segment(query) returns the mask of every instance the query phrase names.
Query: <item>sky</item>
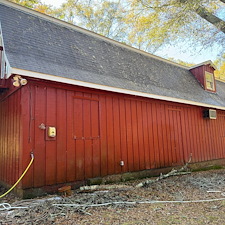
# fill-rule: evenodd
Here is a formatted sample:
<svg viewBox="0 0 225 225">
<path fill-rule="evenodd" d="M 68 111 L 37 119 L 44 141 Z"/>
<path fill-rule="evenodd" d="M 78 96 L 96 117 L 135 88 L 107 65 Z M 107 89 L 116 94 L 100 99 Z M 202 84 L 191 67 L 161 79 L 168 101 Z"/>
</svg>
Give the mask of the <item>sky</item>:
<svg viewBox="0 0 225 225">
<path fill-rule="evenodd" d="M 48 4 L 52 5 L 56 7 L 60 6 L 61 4 L 65 2 L 65 0 L 41 0 L 42 3 Z"/>
<path fill-rule="evenodd" d="M 177 60 L 181 60 L 187 62 L 197 64 L 201 63 L 205 61 L 212 60 L 212 61 L 216 60 L 217 56 L 217 51 L 212 51 L 212 49 L 208 49 L 204 50 L 196 49 L 196 53 L 192 53 L 194 52 L 193 50 L 190 52 L 184 50 L 187 48 L 182 48 L 182 43 L 181 45 L 171 46 L 165 48 L 155 53 L 159 56 L 165 58 L 173 58 Z M 56 7 L 59 7 L 61 4 L 66 2 L 66 0 L 41 0 L 43 3 L 52 5 Z M 223 14 L 225 14 L 224 11 Z"/>
</svg>

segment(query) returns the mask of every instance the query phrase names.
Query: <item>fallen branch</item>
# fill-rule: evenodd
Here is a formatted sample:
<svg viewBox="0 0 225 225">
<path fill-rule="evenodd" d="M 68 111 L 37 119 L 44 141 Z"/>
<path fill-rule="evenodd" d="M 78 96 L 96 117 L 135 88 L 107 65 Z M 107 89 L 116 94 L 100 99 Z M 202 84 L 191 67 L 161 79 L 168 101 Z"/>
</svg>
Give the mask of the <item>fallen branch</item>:
<svg viewBox="0 0 225 225">
<path fill-rule="evenodd" d="M 84 192 L 86 191 L 90 192 L 95 191 L 101 191 L 115 189 L 122 189 L 127 188 L 125 189 L 130 188 L 126 185 L 93 185 L 91 186 L 84 186 L 80 187 L 80 191 Z"/>
<path fill-rule="evenodd" d="M 122 201 L 116 202 L 110 202 L 98 204 L 89 204 L 91 205 L 85 204 L 53 204 L 53 206 L 64 207 L 68 207 L 83 208 L 100 207 L 112 205 L 128 205 L 145 204 L 152 204 L 169 203 L 201 203 L 208 202 L 221 201 L 225 201 L 225 198 L 217 198 L 219 199 L 214 199 L 196 200 L 189 200 L 177 201 L 179 200 L 171 201 L 154 201 L 156 200 L 148 201 L 140 201 L 126 202 Z"/>
<path fill-rule="evenodd" d="M 136 187 L 141 188 L 139 187 L 148 186 L 150 184 L 154 183 L 160 180 L 167 178 L 171 176 L 175 176 L 182 175 L 190 174 L 192 172 L 187 171 L 188 167 L 188 165 L 191 161 L 192 157 L 192 154 L 191 154 L 189 159 L 184 166 L 180 169 L 179 170 L 173 169 L 168 173 L 163 175 L 161 172 L 160 176 L 157 179 L 153 180 L 147 180 L 136 185 Z"/>
<path fill-rule="evenodd" d="M 15 209 L 25 209 L 29 207 L 23 207 L 21 206 L 17 207 L 13 207 L 8 203 L 1 203 L 0 206 L 0 211 L 10 210 Z"/>
<path fill-rule="evenodd" d="M 53 206 L 59 206 L 72 207 L 79 208 L 79 207 L 83 208 L 92 207 L 99 207 L 113 205 L 125 204 L 128 205 L 134 205 L 138 203 L 139 202 L 125 202 L 119 201 L 121 202 L 110 202 L 98 204 L 89 204 L 91 205 L 83 204 L 53 204 Z"/>
<path fill-rule="evenodd" d="M 221 193 L 223 191 L 217 190 L 208 190 L 207 193 Z"/>
<path fill-rule="evenodd" d="M 0 211 L 9 211 L 17 209 L 25 209 L 37 206 L 38 205 L 40 205 L 47 201 L 58 201 L 63 199 L 60 197 L 53 197 L 51 198 L 46 199 L 28 200 L 24 200 L 13 203 L 13 206 L 8 203 L 0 203 Z"/>
</svg>

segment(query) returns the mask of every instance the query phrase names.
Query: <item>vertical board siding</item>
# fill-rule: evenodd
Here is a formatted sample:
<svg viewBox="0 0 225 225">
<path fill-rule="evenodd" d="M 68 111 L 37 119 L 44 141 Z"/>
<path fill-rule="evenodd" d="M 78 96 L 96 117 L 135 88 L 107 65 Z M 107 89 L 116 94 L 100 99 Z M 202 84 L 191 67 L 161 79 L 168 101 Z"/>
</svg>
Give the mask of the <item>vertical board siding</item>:
<svg viewBox="0 0 225 225">
<path fill-rule="evenodd" d="M 92 141 L 92 155 L 93 159 L 92 164 L 92 176 L 95 177 L 99 177 L 101 174 L 101 170 L 100 165 L 101 161 L 100 150 L 100 114 L 99 97 L 98 95 L 92 94 L 91 109 L 91 132 L 93 138 Z"/>
<path fill-rule="evenodd" d="M 67 129 L 67 140 L 66 138 L 67 144 L 67 159 L 66 157 L 67 163 L 67 181 L 70 182 L 76 180 L 76 169 L 75 171 L 76 165 L 76 152 L 74 136 L 74 126 L 73 122 L 74 118 L 74 101 L 76 100 L 73 100 L 74 96 L 74 92 L 72 91 L 67 91 L 66 101 L 67 103 L 67 115 L 66 119 Z M 52 141 L 53 143 L 55 142 L 53 141 Z"/>
<path fill-rule="evenodd" d="M 132 126 L 131 130 L 132 136 L 133 156 L 133 159 L 134 171 L 138 171 L 140 167 L 139 166 L 139 156 L 140 158 L 139 151 L 139 142 L 138 138 L 137 121 L 137 106 L 136 101 L 131 100 L 131 122 Z"/>
<path fill-rule="evenodd" d="M 45 130 L 41 129 L 39 125 L 44 124 L 45 126 L 46 116 L 46 87 L 40 86 L 35 86 L 34 93 L 34 99 L 35 103 L 34 112 L 34 137 L 33 137 L 35 145 L 34 151 L 33 151 L 35 155 L 34 166 L 34 178 L 33 182 L 34 187 L 38 187 L 46 185 L 45 181 L 46 161 L 45 134 Z"/>
<path fill-rule="evenodd" d="M 151 125 L 152 122 L 153 126 L 153 142 L 154 146 L 153 148 L 154 154 L 153 165 L 155 168 L 159 168 L 160 166 L 160 154 L 159 143 L 158 132 L 159 126 L 157 114 L 157 109 L 158 103 L 157 105 L 154 101 L 154 103 L 152 103 L 152 117 L 149 121 Z M 160 113 L 159 111 L 158 113 Z"/>
<path fill-rule="evenodd" d="M 224 158 L 225 156 L 225 126 L 224 128 L 225 120 L 225 114 L 219 114 L 218 119 L 219 119 L 218 123 L 219 121 L 218 132 L 219 133 L 218 138 L 220 140 L 218 140 L 220 144 L 220 158 Z"/>
<path fill-rule="evenodd" d="M 20 162 L 20 170 L 23 171 L 27 166 L 30 160 L 30 154 L 34 149 L 34 138 L 33 138 L 35 134 L 34 131 L 34 121 L 35 115 L 34 104 L 31 103 L 35 101 L 35 91 L 33 86 L 24 86 L 21 90 L 21 100 L 22 98 L 24 104 L 21 108 L 21 136 L 21 142 L 22 156 Z M 33 187 L 34 177 L 34 162 L 33 164 L 27 172 L 27 173 L 22 180 L 22 184 L 23 188 L 32 187 Z"/>
<path fill-rule="evenodd" d="M 137 97 L 133 98 L 125 95 L 93 92 L 85 88 L 63 89 L 61 87 L 47 86 L 39 84 L 22 89 L 22 99 L 27 103 L 23 105 L 21 116 L 23 125 L 21 129 L 18 113 L 20 113 L 19 107 L 14 103 L 20 100 L 19 95 L 1 103 L 0 114 L 1 123 L 0 132 L 0 149 L 1 153 L 0 164 L 0 178 L 8 183 L 12 183 L 18 175 L 18 170 L 22 171 L 29 162 L 31 150 L 35 155 L 35 162 L 23 180 L 23 188 L 38 187 L 69 182 L 85 180 L 89 178 L 132 171 L 182 165 L 192 156 L 192 163 L 225 157 L 225 115 L 223 111 L 217 110 L 218 116 L 217 120 L 203 119 L 201 107 L 178 104 Z M 23 156 L 20 165 L 17 143 L 20 132 L 22 138 Z M 48 126 L 56 127 L 57 135 L 55 139 L 48 138 L 46 134 Z M 8 145 L 14 142 L 9 153 Z M 12 136 L 10 132 L 17 133 L 17 136 Z M 17 173 L 11 171 L 12 166 Z M 41 123 L 46 129 L 40 128 Z M 17 152 L 11 150 L 17 148 Z M 125 163 L 121 167 L 121 161 Z"/>
<path fill-rule="evenodd" d="M 67 135 L 66 116 L 66 92 L 65 90 L 57 89 L 57 101 L 56 112 L 57 120 L 55 125 L 57 130 L 57 138 L 56 136 L 57 142 L 56 151 L 57 159 L 56 163 L 57 167 L 57 173 L 56 180 L 57 178 L 57 183 L 61 183 L 66 182 L 67 172 L 66 167 L 67 169 L 67 160 L 66 162 L 67 154 L 67 150 L 66 139 Z"/>
<path fill-rule="evenodd" d="M 165 118 L 161 115 L 164 115 L 164 112 L 161 106 L 161 104 L 156 104 L 156 114 L 157 128 L 158 134 L 157 132 L 158 142 L 158 147 L 159 151 L 158 160 L 158 166 L 156 167 L 165 167 L 165 158 L 164 151 L 166 146 L 163 140 L 163 129 L 164 124 L 162 122 L 162 118 Z"/>
<path fill-rule="evenodd" d="M 119 107 L 120 113 L 119 111 L 120 125 L 120 130 L 119 135 L 120 133 L 121 152 L 121 161 L 125 162 L 123 167 L 121 167 L 121 172 L 127 172 L 128 170 L 128 150 L 127 143 L 126 122 L 126 118 L 125 103 L 124 99 L 119 99 Z M 101 135 L 102 140 L 105 137 Z"/>
<path fill-rule="evenodd" d="M 143 102 L 137 101 L 137 122 L 138 128 L 137 126 L 138 136 L 138 140 L 139 144 L 138 148 L 139 158 L 140 167 L 139 168 L 140 170 L 144 170 L 146 168 L 145 163 L 145 151 L 144 140 L 143 123 L 143 115 L 142 110 L 143 112 L 142 105 Z"/>
<path fill-rule="evenodd" d="M 57 153 L 56 142 L 54 141 L 46 141 L 46 185 L 51 185 L 57 182 L 56 174 L 57 168 L 56 157 Z M 57 93 L 55 88 L 50 88 L 49 86 L 46 91 L 46 118 L 47 124 L 45 124 L 49 126 L 53 126 L 56 124 L 57 118 L 56 110 L 57 104 L 56 100 L 57 98 Z"/>
<path fill-rule="evenodd" d="M 0 101 L 0 181 L 10 185 L 14 184 L 18 179 L 21 173 L 19 164 L 21 155 L 20 130 L 21 123 L 20 118 L 21 112 L 20 105 L 20 101 L 21 91 L 19 90 L 14 94 L 2 101 Z"/>
<path fill-rule="evenodd" d="M 153 129 L 153 124 L 152 119 L 153 121 L 152 112 L 152 105 L 151 103 L 147 103 L 147 109 L 146 107 L 147 111 L 146 112 L 147 116 L 147 120 L 146 133 L 148 134 L 149 142 L 149 160 L 150 168 L 155 168 L 155 162 L 154 164 L 155 154 L 155 149 L 154 145 L 153 134 L 155 131 Z"/>
<path fill-rule="evenodd" d="M 107 96 L 106 99 L 106 119 L 107 137 L 107 153 L 108 159 L 107 157 L 108 174 L 114 174 L 115 172 L 115 159 L 114 142 L 114 128 L 113 123 L 114 125 L 113 108 L 113 98 L 112 98 L 109 96 Z"/>
<path fill-rule="evenodd" d="M 100 163 L 101 171 L 101 176 L 103 176 L 107 175 L 108 171 L 107 158 L 108 158 L 107 145 L 107 127 L 106 123 L 107 119 L 106 108 L 106 97 L 104 96 L 99 96 L 99 101 L 102 103 L 99 105 L 100 115 L 100 155 L 101 165 Z"/>
<path fill-rule="evenodd" d="M 133 129 L 132 125 L 131 108 L 131 101 L 129 100 L 125 100 L 126 120 L 125 125 L 127 136 L 127 153 L 128 163 L 127 161 L 128 167 L 128 171 L 134 171 L 134 165 L 133 142 L 133 136 L 132 129 Z"/>
<path fill-rule="evenodd" d="M 148 136 L 150 132 L 149 132 L 151 129 L 152 128 L 148 126 L 147 105 L 147 103 L 146 102 L 142 102 L 142 114 L 140 115 L 142 120 L 142 125 L 143 145 L 143 150 L 140 149 L 140 152 L 142 152 L 144 159 L 143 164 L 144 162 L 144 169 L 150 169 L 150 149 L 149 136 Z"/>
<path fill-rule="evenodd" d="M 113 118 L 114 124 L 113 122 L 114 136 L 114 140 L 115 158 L 115 173 L 117 174 L 121 172 L 121 168 L 120 164 L 121 158 L 121 151 L 120 132 L 121 126 L 120 128 L 120 123 L 119 106 L 119 99 L 117 98 L 113 98 Z"/>
</svg>

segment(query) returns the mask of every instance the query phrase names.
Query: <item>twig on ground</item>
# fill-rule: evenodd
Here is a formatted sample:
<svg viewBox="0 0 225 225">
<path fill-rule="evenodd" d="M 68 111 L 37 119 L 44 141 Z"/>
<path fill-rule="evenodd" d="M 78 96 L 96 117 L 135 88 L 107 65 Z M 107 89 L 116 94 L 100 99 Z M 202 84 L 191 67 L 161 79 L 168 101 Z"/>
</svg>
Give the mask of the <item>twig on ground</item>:
<svg viewBox="0 0 225 225">
<path fill-rule="evenodd" d="M 115 189 L 124 189 L 131 188 L 126 185 L 93 185 L 91 186 L 84 186 L 80 187 L 80 191 L 84 192 L 86 191 L 90 192 L 89 191 L 91 192 L 92 191 L 101 191 Z"/>
<path fill-rule="evenodd" d="M 29 207 L 24 207 L 20 206 L 16 207 L 12 207 L 9 203 L 1 203 L 0 206 L 0 211 L 10 210 L 15 209 L 25 209 Z"/>
<path fill-rule="evenodd" d="M 208 190 L 207 193 L 221 193 L 223 191 L 217 190 Z"/>
<path fill-rule="evenodd" d="M 101 207 L 105 206 L 114 205 L 128 205 L 145 204 L 152 204 L 169 203 L 201 203 L 208 202 L 221 201 L 225 201 L 225 198 L 217 198 L 219 199 L 214 199 L 196 200 L 185 200 L 177 201 L 179 200 L 171 201 L 160 201 L 156 200 L 148 201 L 135 201 L 131 202 L 127 201 L 128 202 L 123 201 L 117 202 L 110 202 L 98 204 L 89 204 L 91 205 L 85 204 L 53 204 L 53 206 L 62 207 L 75 207 L 76 209 L 81 208 Z"/>
<path fill-rule="evenodd" d="M 147 180 L 136 185 L 136 187 L 141 188 L 139 187 L 148 186 L 150 184 L 154 183 L 160 180 L 164 179 L 168 177 L 173 176 L 184 175 L 192 173 L 188 171 L 187 172 L 188 166 L 188 165 L 191 161 L 192 157 L 192 152 L 189 159 L 183 167 L 177 170 L 176 169 L 172 169 L 169 173 L 163 175 L 161 172 L 160 176 L 157 179 L 153 180 Z"/>
</svg>

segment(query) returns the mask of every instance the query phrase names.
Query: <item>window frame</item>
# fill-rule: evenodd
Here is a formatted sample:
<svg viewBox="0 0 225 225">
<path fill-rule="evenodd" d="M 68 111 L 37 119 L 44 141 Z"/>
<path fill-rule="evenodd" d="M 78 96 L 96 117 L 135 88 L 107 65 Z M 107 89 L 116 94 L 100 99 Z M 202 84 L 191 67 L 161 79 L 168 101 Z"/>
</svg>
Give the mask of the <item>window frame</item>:
<svg viewBox="0 0 225 225">
<path fill-rule="evenodd" d="M 214 74 L 207 71 L 205 71 L 205 89 L 209 91 L 215 92 L 216 91 L 215 82 Z M 207 79 L 207 75 L 210 75 L 211 76 L 211 80 Z M 207 84 L 210 83 L 210 86 Z M 213 87 L 210 87 L 211 86 Z"/>
</svg>

